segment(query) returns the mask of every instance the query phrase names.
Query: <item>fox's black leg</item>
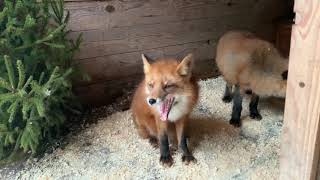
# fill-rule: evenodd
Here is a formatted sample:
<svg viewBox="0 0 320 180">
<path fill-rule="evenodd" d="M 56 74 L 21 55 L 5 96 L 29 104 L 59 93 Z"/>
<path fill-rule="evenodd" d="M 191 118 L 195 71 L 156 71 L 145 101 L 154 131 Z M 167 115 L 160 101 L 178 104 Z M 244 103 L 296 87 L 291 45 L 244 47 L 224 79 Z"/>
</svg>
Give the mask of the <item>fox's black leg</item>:
<svg viewBox="0 0 320 180">
<path fill-rule="evenodd" d="M 180 146 L 183 151 L 182 161 L 186 163 L 187 164 L 189 164 L 191 162 L 196 162 L 196 159 L 195 158 L 189 150 L 187 144 L 187 138 L 183 135 L 182 134 L 181 139 Z"/>
<path fill-rule="evenodd" d="M 243 99 L 240 93 L 240 89 L 238 85 L 236 85 L 235 88 L 233 97 L 233 101 L 232 116 L 230 121 L 230 125 L 231 124 L 236 127 L 240 127 L 241 125 L 241 121 L 240 116 L 241 118 L 242 104 L 242 99 Z"/>
<path fill-rule="evenodd" d="M 232 84 L 226 83 L 226 85 L 224 95 L 222 100 L 226 103 L 227 103 L 231 102 L 232 98 Z"/>
<path fill-rule="evenodd" d="M 157 123 L 158 132 L 159 136 L 160 150 L 160 162 L 162 165 L 170 167 L 173 163 L 173 160 L 171 154 L 170 155 L 169 145 L 168 132 L 167 134 L 168 124 L 165 122 L 160 121 L 162 120 L 158 120 Z"/>
<path fill-rule="evenodd" d="M 176 131 L 178 139 L 178 143 L 183 152 L 182 159 L 182 161 L 188 164 L 191 162 L 196 162 L 196 160 L 195 158 L 189 150 L 187 143 L 187 139 L 184 132 L 184 120 L 180 120 L 175 123 L 176 125 Z"/>
<path fill-rule="evenodd" d="M 169 167 L 173 164 L 173 160 L 171 155 L 170 153 L 169 146 L 168 135 L 166 134 L 164 134 L 160 136 L 160 161 L 164 166 L 168 166 Z"/>
<path fill-rule="evenodd" d="M 253 119 L 261 120 L 262 118 L 262 117 L 259 112 L 257 108 L 259 101 L 259 96 L 253 93 L 250 101 L 249 107 L 250 113 L 250 117 Z"/>
</svg>

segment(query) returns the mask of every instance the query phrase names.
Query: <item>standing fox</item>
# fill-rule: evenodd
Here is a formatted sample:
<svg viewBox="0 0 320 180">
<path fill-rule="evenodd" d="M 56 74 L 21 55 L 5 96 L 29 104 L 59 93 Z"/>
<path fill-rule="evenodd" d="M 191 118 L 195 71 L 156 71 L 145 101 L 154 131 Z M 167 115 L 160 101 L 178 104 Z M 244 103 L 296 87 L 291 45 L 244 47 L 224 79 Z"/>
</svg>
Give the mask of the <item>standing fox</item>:
<svg viewBox="0 0 320 180">
<path fill-rule="evenodd" d="M 165 166 L 170 166 L 173 164 L 173 160 L 169 150 L 168 125 L 173 126 L 180 147 L 183 151 L 182 161 L 188 164 L 188 163 L 196 160 L 188 148 L 187 142 L 184 130 L 187 119 L 198 99 L 198 86 L 192 75 L 193 56 L 190 54 L 179 63 L 176 59 L 167 59 L 159 60 L 151 65 L 143 54 L 142 57 L 144 68 L 145 79 L 140 84 L 135 92 L 131 106 L 135 125 L 140 136 L 145 139 L 149 139 L 151 145 L 156 146 L 160 143 L 160 162 Z"/>
<path fill-rule="evenodd" d="M 257 108 L 259 100 L 259 96 L 266 96 L 285 97 L 287 80 L 288 66 L 288 59 L 283 58 L 272 44 L 266 41 L 260 39 L 253 35 L 252 33 L 243 31 L 233 31 L 227 33 L 221 37 L 217 45 L 216 62 L 219 69 L 227 83 L 224 94 L 223 101 L 229 102 L 233 99 L 232 117 L 229 123 L 235 126 L 241 126 L 240 118 L 242 109 L 242 95 L 245 91 L 248 94 L 252 94 L 249 106 L 250 113 L 250 117 L 254 119 L 262 119 L 262 118 Z M 235 85 L 234 91 L 232 95 L 232 86 Z"/>
</svg>

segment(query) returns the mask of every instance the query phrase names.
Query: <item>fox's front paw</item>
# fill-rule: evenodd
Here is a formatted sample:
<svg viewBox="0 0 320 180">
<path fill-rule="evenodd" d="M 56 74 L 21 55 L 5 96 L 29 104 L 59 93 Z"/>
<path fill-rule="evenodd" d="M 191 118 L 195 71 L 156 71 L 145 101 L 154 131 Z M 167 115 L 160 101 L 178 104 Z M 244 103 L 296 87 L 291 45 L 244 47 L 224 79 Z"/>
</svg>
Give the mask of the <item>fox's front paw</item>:
<svg viewBox="0 0 320 180">
<path fill-rule="evenodd" d="M 250 111 L 250 116 L 252 119 L 261 120 L 262 118 L 261 114 L 257 111 L 252 111 L 251 113 Z"/>
<path fill-rule="evenodd" d="M 241 127 L 241 120 L 239 119 L 235 119 L 233 118 L 228 122 L 235 127 Z"/>
<path fill-rule="evenodd" d="M 161 156 L 160 158 L 160 162 L 163 166 L 167 167 L 171 167 L 173 163 L 173 159 L 171 155 L 166 155 L 168 156 Z"/>
<path fill-rule="evenodd" d="M 187 165 L 191 163 L 191 162 L 196 163 L 197 162 L 196 158 L 192 155 L 183 155 L 182 157 L 182 161 Z"/>
<path fill-rule="evenodd" d="M 230 103 L 232 100 L 232 96 L 230 95 L 226 95 L 228 96 L 225 96 L 222 98 L 223 102 L 228 103 Z"/>
</svg>

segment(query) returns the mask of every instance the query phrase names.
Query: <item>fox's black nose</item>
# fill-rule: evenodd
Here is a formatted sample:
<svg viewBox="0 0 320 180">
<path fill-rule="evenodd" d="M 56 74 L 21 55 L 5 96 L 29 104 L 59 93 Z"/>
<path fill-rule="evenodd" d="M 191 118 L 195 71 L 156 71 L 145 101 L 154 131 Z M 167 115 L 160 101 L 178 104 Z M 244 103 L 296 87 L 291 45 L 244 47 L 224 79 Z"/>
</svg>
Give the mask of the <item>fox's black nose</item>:
<svg viewBox="0 0 320 180">
<path fill-rule="evenodd" d="M 152 105 L 156 103 L 156 99 L 151 98 L 151 99 L 148 100 L 149 104 Z"/>
</svg>

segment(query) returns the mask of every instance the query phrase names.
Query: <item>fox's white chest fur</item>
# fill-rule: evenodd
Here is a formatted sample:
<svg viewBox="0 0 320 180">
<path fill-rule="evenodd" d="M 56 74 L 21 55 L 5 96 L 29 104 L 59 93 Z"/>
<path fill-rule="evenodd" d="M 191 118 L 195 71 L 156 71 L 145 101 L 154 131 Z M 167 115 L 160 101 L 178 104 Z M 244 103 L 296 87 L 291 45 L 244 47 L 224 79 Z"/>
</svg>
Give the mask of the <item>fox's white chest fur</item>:
<svg viewBox="0 0 320 180">
<path fill-rule="evenodd" d="M 189 108 L 188 110 L 189 102 L 189 98 L 186 96 L 175 96 L 175 99 L 172 106 L 170 111 L 168 115 L 168 121 L 173 122 L 175 122 L 181 119 L 181 118 L 189 113 Z M 158 113 L 160 113 L 160 105 L 157 105 L 156 109 L 158 110 Z"/>
<path fill-rule="evenodd" d="M 184 116 L 188 114 L 189 112 L 189 107 L 188 109 L 189 103 L 189 98 L 185 96 L 175 96 L 175 100 L 168 115 L 168 119 L 170 122 L 174 122 L 180 119 Z"/>
</svg>

